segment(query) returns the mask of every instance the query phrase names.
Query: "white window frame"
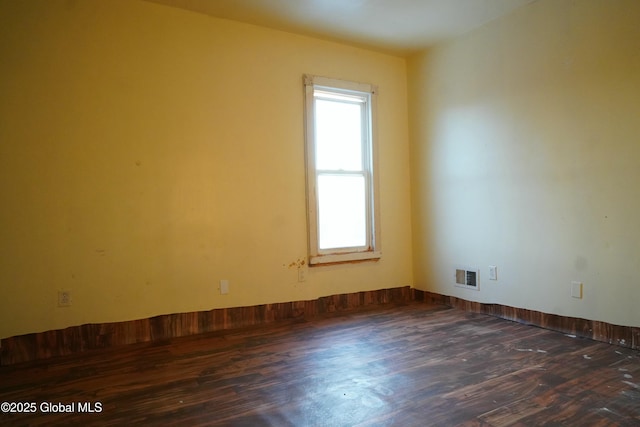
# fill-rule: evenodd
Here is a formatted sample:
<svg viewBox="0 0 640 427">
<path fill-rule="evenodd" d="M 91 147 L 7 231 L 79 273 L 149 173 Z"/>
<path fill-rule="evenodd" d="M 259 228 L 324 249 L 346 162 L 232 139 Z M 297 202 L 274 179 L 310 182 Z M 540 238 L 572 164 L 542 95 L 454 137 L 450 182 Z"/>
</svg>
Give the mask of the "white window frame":
<svg viewBox="0 0 640 427">
<path fill-rule="evenodd" d="M 359 83 L 324 77 L 309 75 L 305 75 L 303 80 L 305 91 L 305 125 L 306 147 L 307 201 L 309 265 L 317 265 L 370 260 L 377 260 L 381 257 L 379 209 L 376 138 L 377 87 L 371 84 Z M 317 178 L 319 173 L 327 173 L 316 168 L 315 129 L 315 89 L 327 92 L 333 92 L 337 94 L 356 95 L 365 99 L 366 123 L 364 127 L 363 157 L 366 192 L 367 232 L 366 245 L 362 247 L 348 248 L 320 249 L 318 235 L 318 209 Z M 337 175 L 341 172 L 334 171 Z"/>
</svg>

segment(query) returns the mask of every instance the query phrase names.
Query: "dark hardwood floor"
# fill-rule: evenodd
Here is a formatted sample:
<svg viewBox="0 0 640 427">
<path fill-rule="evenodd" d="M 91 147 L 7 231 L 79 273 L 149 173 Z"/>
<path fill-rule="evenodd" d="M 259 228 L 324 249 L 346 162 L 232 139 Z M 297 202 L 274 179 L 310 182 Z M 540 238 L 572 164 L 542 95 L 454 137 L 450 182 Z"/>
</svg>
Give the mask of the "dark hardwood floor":
<svg viewBox="0 0 640 427">
<path fill-rule="evenodd" d="M 513 426 L 640 426 L 640 352 L 455 309 L 416 303 L 320 318 L 282 322 L 260 327 L 220 332 L 152 344 L 134 345 L 0 368 L 0 402 L 15 402 L 10 409 L 35 408 L 35 413 L 0 413 L 0 425 L 117 425 L 348 426 Z"/>
</svg>

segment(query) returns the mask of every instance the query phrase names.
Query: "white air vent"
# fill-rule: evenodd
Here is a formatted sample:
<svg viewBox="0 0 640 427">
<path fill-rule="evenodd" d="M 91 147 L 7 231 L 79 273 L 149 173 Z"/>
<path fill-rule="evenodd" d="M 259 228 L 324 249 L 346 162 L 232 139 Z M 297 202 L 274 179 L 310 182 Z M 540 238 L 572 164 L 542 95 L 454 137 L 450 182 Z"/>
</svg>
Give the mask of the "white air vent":
<svg viewBox="0 0 640 427">
<path fill-rule="evenodd" d="M 463 268 L 456 268 L 455 274 L 456 286 L 470 289 L 479 290 L 479 269 L 473 269 L 467 268 L 461 267 Z"/>
</svg>

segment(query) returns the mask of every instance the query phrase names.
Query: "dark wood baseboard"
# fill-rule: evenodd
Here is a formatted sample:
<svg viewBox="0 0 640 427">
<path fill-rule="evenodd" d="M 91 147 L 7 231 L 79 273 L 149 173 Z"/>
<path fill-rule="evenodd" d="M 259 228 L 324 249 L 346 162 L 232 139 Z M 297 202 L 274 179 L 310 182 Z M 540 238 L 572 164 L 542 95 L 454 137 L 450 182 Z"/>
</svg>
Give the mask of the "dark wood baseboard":
<svg viewBox="0 0 640 427">
<path fill-rule="evenodd" d="M 414 289 L 413 293 L 416 300 L 437 304 L 441 304 L 476 313 L 481 313 L 524 324 L 536 326 L 583 338 L 587 338 L 636 350 L 640 349 L 640 327 L 621 326 L 599 321 L 550 314 L 532 310 L 507 306 L 499 304 L 488 304 L 469 301 L 454 297 Z"/>
<path fill-rule="evenodd" d="M 312 300 L 218 309 L 207 311 L 161 315 L 149 318 L 130 321 L 74 326 L 62 329 L 11 337 L 1 340 L 0 353 L 0 366 L 8 365 L 135 343 L 151 342 L 215 331 L 265 324 L 277 321 L 299 318 L 310 318 L 329 313 L 350 311 L 390 303 L 407 303 L 413 301 L 444 305 L 471 312 L 486 314 L 504 319 L 620 346 L 636 350 L 640 349 L 640 327 L 620 326 L 598 321 L 563 316 L 496 304 L 485 304 L 406 287 L 403 287 L 328 296 Z"/>
<path fill-rule="evenodd" d="M 300 301 L 231 308 L 214 309 L 209 311 L 169 314 L 138 320 L 97 324 L 88 324 L 61 329 L 10 337 L 0 341 L 0 366 L 13 364 L 128 344 L 159 341 L 179 337 L 200 334 L 209 332 L 264 324 L 282 320 L 304 317 L 312 317 L 328 313 L 355 310 L 363 307 L 391 303 L 406 303 L 414 300 L 413 288 L 403 287 L 328 296 L 308 301 Z"/>
</svg>

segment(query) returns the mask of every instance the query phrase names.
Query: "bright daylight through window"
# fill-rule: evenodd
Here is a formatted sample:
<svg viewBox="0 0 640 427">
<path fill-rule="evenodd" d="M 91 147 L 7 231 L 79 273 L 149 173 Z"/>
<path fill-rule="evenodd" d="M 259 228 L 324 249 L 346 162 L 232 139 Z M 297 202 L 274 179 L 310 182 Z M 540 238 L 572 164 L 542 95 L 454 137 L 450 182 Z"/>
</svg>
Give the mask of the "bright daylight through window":
<svg viewBox="0 0 640 427">
<path fill-rule="evenodd" d="M 309 242 L 310 264 L 318 264 L 370 259 L 380 258 L 375 177 L 374 125 L 376 100 L 375 86 L 315 76 L 305 76 L 308 203 Z"/>
</svg>

